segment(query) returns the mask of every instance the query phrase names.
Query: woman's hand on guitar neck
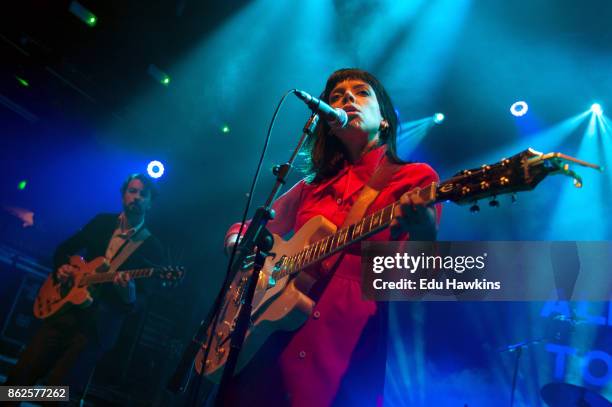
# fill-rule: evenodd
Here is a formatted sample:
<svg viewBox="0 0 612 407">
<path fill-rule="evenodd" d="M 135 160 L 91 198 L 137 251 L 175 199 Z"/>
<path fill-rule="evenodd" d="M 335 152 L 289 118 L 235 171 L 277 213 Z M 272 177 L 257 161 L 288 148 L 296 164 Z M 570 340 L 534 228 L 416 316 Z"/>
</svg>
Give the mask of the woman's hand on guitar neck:
<svg viewBox="0 0 612 407">
<path fill-rule="evenodd" d="M 419 194 L 419 187 L 402 195 L 400 199 L 400 205 L 396 206 L 393 220 L 390 225 L 391 238 L 397 239 L 403 233 L 408 233 L 411 241 L 431 241 L 436 239 L 437 231 L 435 208 L 422 198 Z"/>
</svg>

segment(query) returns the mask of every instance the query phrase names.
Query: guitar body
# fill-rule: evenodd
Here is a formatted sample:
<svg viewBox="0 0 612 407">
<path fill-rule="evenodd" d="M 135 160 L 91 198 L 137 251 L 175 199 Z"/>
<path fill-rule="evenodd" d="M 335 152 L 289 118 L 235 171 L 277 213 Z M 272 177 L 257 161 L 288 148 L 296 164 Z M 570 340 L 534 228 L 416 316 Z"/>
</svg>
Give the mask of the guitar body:
<svg viewBox="0 0 612 407">
<path fill-rule="evenodd" d="M 90 306 L 93 300 L 87 286 L 81 285 L 81 280 L 86 276 L 92 273 L 95 273 L 98 268 L 104 268 L 104 257 L 99 257 L 89 262 L 85 262 L 80 256 L 72 256 L 68 262 L 79 270 L 65 283 L 55 282 L 51 274 L 49 275 L 40 289 L 37 297 L 34 302 L 33 311 L 36 318 L 44 319 L 56 313 L 68 303 L 83 307 Z"/>
<path fill-rule="evenodd" d="M 303 324 L 311 313 L 315 303 L 307 294 L 316 280 L 307 273 L 300 273 L 295 277 L 287 277 L 271 282 L 270 277 L 282 258 L 299 252 L 311 243 L 334 233 L 337 229 L 334 224 L 322 216 L 316 216 L 309 220 L 290 240 L 286 241 L 274 234 L 274 244 L 271 255 L 267 258 L 259 277 L 253 300 L 253 307 L 251 315 L 251 325 L 248 330 L 245 341 L 241 350 L 236 372 L 244 367 L 271 334 L 279 330 L 290 331 L 297 329 Z M 242 298 L 253 269 L 248 269 L 237 272 L 224 299 L 217 324 L 208 328 L 207 333 L 195 361 L 195 368 L 198 373 L 203 374 L 215 381 L 220 380 L 222 368 L 226 361 L 230 350 L 230 342 L 235 323 L 242 304 Z M 204 352 L 210 338 L 211 340 L 211 349 L 204 364 Z"/>
</svg>

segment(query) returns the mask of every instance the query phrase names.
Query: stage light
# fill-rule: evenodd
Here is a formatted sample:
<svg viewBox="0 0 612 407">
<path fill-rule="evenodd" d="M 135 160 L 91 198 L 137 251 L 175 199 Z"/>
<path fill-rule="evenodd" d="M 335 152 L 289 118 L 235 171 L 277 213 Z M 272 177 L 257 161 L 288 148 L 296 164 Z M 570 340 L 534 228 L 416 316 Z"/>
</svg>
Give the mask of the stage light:
<svg viewBox="0 0 612 407">
<path fill-rule="evenodd" d="M 600 104 L 599 103 L 595 103 L 591 105 L 590 111 L 594 114 L 600 116 L 603 114 L 603 110 Z"/>
<path fill-rule="evenodd" d="M 18 189 L 20 190 L 24 190 L 26 188 L 27 184 L 27 180 L 23 180 L 18 183 Z"/>
<path fill-rule="evenodd" d="M 528 104 L 524 101 L 518 101 L 511 105 L 510 110 L 513 116 L 518 117 L 524 116 L 528 111 Z"/>
<path fill-rule="evenodd" d="M 164 167 L 162 163 L 160 161 L 154 160 L 149 163 L 147 167 L 147 172 L 151 178 L 160 178 L 164 173 Z"/>
<path fill-rule="evenodd" d="M 95 26 L 97 22 L 97 17 L 93 13 L 83 6 L 76 1 L 72 1 L 69 7 L 69 11 L 77 17 L 86 24 L 91 27 Z"/>
<path fill-rule="evenodd" d="M 225 124 L 221 127 L 221 132 L 225 134 L 226 134 L 230 133 L 231 129 L 230 129 L 229 125 Z"/>
<path fill-rule="evenodd" d="M 15 76 L 15 77 L 21 86 L 25 87 L 29 87 L 29 82 L 27 80 L 16 75 Z"/>
<path fill-rule="evenodd" d="M 440 124 L 444 121 L 445 117 L 446 116 L 442 113 L 435 113 L 433 117 L 433 122 L 436 124 Z"/>
<path fill-rule="evenodd" d="M 148 72 L 154 79 L 160 83 L 165 86 L 168 86 L 171 80 L 170 76 L 168 75 L 153 64 L 151 64 L 148 68 Z"/>
</svg>

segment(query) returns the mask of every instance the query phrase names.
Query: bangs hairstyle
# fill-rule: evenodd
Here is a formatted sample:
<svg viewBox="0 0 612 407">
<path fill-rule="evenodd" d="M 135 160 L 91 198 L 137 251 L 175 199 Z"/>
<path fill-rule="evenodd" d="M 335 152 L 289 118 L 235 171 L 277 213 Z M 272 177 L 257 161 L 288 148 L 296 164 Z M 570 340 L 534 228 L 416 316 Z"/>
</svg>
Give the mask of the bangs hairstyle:
<svg viewBox="0 0 612 407">
<path fill-rule="evenodd" d="M 134 173 L 129 176 L 123 183 L 120 189 L 122 197 L 125 193 L 129 184 L 132 180 L 137 179 L 141 181 L 144 187 L 143 190 L 149 193 L 152 201 L 156 199 L 159 195 L 159 191 L 156 185 L 151 178 L 144 174 L 140 173 Z"/>
<path fill-rule="evenodd" d="M 340 140 L 332 134 L 329 124 L 324 120 L 320 120 L 312 137 L 307 138 L 302 154 L 306 160 L 303 170 L 307 183 L 317 182 L 335 175 L 342 167 L 348 155 L 344 146 Z M 388 127 L 380 131 L 379 138 L 379 145 L 387 145 L 386 153 L 391 162 L 402 163 L 397 154 L 396 142 L 398 123 L 398 119 L 390 97 L 379 80 L 368 72 L 358 69 L 350 68 L 337 70 L 328 78 L 325 88 L 320 98 L 328 103 L 331 92 L 338 83 L 347 80 L 361 80 L 371 86 L 377 97 L 382 118 L 387 121 Z"/>
</svg>

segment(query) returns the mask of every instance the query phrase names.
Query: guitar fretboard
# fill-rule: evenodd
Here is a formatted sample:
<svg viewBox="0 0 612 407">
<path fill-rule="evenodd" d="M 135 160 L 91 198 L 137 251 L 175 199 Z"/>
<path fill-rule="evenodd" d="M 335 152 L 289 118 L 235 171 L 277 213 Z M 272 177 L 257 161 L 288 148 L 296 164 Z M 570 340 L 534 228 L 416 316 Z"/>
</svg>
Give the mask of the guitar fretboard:
<svg viewBox="0 0 612 407">
<path fill-rule="evenodd" d="M 143 268 L 141 269 L 135 269 L 126 271 L 110 272 L 104 272 L 100 273 L 96 272 L 83 277 L 81 280 L 81 285 L 88 285 L 112 282 L 117 274 L 125 273 L 130 275 L 131 278 L 146 278 L 150 277 L 155 273 L 156 269 L 154 268 Z"/>
<path fill-rule="evenodd" d="M 356 223 L 340 229 L 335 233 L 313 243 L 291 256 L 285 257 L 271 276 L 275 279 L 280 279 L 284 277 L 298 272 L 309 266 L 318 262 L 330 256 L 344 248 L 365 238 L 389 226 L 394 218 L 395 208 L 401 204 L 399 200 L 365 217 Z M 419 191 L 418 194 L 425 202 L 435 202 L 437 185 L 433 182 L 430 186 Z"/>
</svg>

